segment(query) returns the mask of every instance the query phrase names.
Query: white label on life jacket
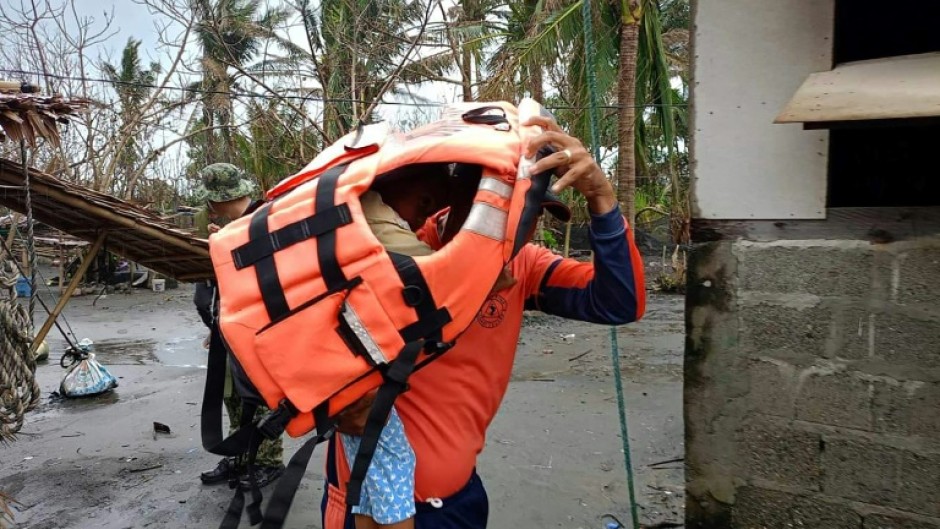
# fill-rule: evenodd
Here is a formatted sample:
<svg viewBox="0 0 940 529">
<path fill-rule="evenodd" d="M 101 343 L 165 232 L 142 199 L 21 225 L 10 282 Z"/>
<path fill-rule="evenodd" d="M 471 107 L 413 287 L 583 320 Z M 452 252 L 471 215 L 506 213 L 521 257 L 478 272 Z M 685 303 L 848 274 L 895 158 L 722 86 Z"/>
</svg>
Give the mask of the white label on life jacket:
<svg viewBox="0 0 940 529">
<path fill-rule="evenodd" d="M 487 177 L 483 177 L 479 185 L 479 189 L 491 192 L 503 198 L 508 199 L 511 197 L 513 189 L 510 185 L 495 178 Z"/>
<path fill-rule="evenodd" d="M 523 155 L 520 159 L 517 170 L 517 180 L 525 180 L 529 179 L 531 175 L 530 174 L 529 167 L 535 163 L 535 157 L 527 158 Z"/>
<path fill-rule="evenodd" d="M 363 324 L 360 318 L 354 309 L 350 304 L 344 302 L 344 309 L 340 314 L 360 341 L 374 363 L 378 365 L 388 363 L 386 358 L 368 331 Z"/>
<path fill-rule="evenodd" d="M 487 203 L 477 202 L 472 206 L 469 214 L 462 228 L 498 241 L 505 241 L 506 229 L 509 213 Z"/>
</svg>

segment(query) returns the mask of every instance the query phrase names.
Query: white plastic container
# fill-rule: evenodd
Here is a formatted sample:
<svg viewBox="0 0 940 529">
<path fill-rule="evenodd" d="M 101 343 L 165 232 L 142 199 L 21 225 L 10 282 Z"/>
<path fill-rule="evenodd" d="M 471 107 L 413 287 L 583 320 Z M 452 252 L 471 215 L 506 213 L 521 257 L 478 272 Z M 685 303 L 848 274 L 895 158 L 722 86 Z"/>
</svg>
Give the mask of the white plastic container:
<svg viewBox="0 0 940 529">
<path fill-rule="evenodd" d="M 152 288 L 154 292 L 161 292 L 165 291 L 165 285 L 166 279 L 152 279 Z"/>
</svg>

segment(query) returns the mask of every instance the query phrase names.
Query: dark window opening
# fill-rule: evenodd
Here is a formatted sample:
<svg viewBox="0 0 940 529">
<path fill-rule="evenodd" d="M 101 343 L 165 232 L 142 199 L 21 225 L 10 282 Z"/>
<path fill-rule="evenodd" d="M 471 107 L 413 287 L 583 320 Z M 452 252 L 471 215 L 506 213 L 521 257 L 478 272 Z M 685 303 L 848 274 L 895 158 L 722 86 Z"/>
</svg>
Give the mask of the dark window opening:
<svg viewBox="0 0 940 529">
<path fill-rule="evenodd" d="M 931 122 L 927 124 L 895 125 L 882 127 L 831 129 L 830 136 L 828 207 L 861 207 L 940 206 L 940 124 Z"/>
<path fill-rule="evenodd" d="M 835 125 L 830 129 L 828 207 L 891 207 L 940 205 L 940 119 L 925 119 L 885 120 Z M 872 0 L 836 0 L 834 39 L 834 64 L 847 62 L 940 51 L 940 33 L 937 23 L 940 18 L 940 2 L 927 2 L 920 0 L 899 0 L 891 4 L 891 12 L 904 13 L 903 22 L 892 22 L 886 15 L 886 3 Z"/>
<path fill-rule="evenodd" d="M 892 3 L 881 0 L 836 0 L 833 59 L 835 64 L 854 61 L 940 51 L 940 31 L 937 26 L 940 19 L 940 2 L 920 0 L 896 0 Z"/>
</svg>

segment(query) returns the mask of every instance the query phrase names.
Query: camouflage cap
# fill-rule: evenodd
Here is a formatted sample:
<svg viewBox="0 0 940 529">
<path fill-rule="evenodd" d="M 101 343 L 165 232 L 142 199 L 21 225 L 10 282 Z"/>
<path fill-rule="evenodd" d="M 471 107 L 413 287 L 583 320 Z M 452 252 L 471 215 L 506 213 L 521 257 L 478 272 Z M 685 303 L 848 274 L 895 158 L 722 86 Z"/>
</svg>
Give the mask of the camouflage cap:
<svg viewBox="0 0 940 529">
<path fill-rule="evenodd" d="M 197 199 L 201 202 L 225 202 L 248 196 L 253 192 L 254 186 L 249 176 L 243 171 L 232 164 L 224 163 L 214 163 L 202 169 L 198 174 L 202 181 L 195 191 Z"/>
</svg>

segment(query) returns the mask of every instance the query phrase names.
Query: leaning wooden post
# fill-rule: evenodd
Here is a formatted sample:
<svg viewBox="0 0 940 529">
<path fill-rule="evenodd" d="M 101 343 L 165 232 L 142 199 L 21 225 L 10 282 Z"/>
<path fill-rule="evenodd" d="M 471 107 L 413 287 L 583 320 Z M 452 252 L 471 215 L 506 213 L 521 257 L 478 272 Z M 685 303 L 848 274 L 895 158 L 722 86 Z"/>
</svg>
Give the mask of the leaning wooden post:
<svg viewBox="0 0 940 529">
<path fill-rule="evenodd" d="M 80 283 L 84 275 L 93 261 L 95 256 L 101 248 L 106 238 L 107 232 L 103 230 L 100 233 L 87 254 L 64 292 L 51 312 L 43 325 L 35 336 L 32 343 L 31 350 L 31 354 L 35 352 L 43 341 L 63 309 Z"/>
<path fill-rule="evenodd" d="M 12 221 L 11 228 L 9 232 L 6 240 L 6 244 L 8 248 L 13 248 L 14 239 L 18 228 L 18 223 L 21 216 L 20 212 L 14 212 L 12 216 Z"/>
<path fill-rule="evenodd" d="M 58 253 L 59 269 L 58 288 L 60 297 L 64 291 L 65 286 L 64 284 L 65 258 L 65 254 L 63 240 L 60 232 L 59 238 Z"/>
</svg>

